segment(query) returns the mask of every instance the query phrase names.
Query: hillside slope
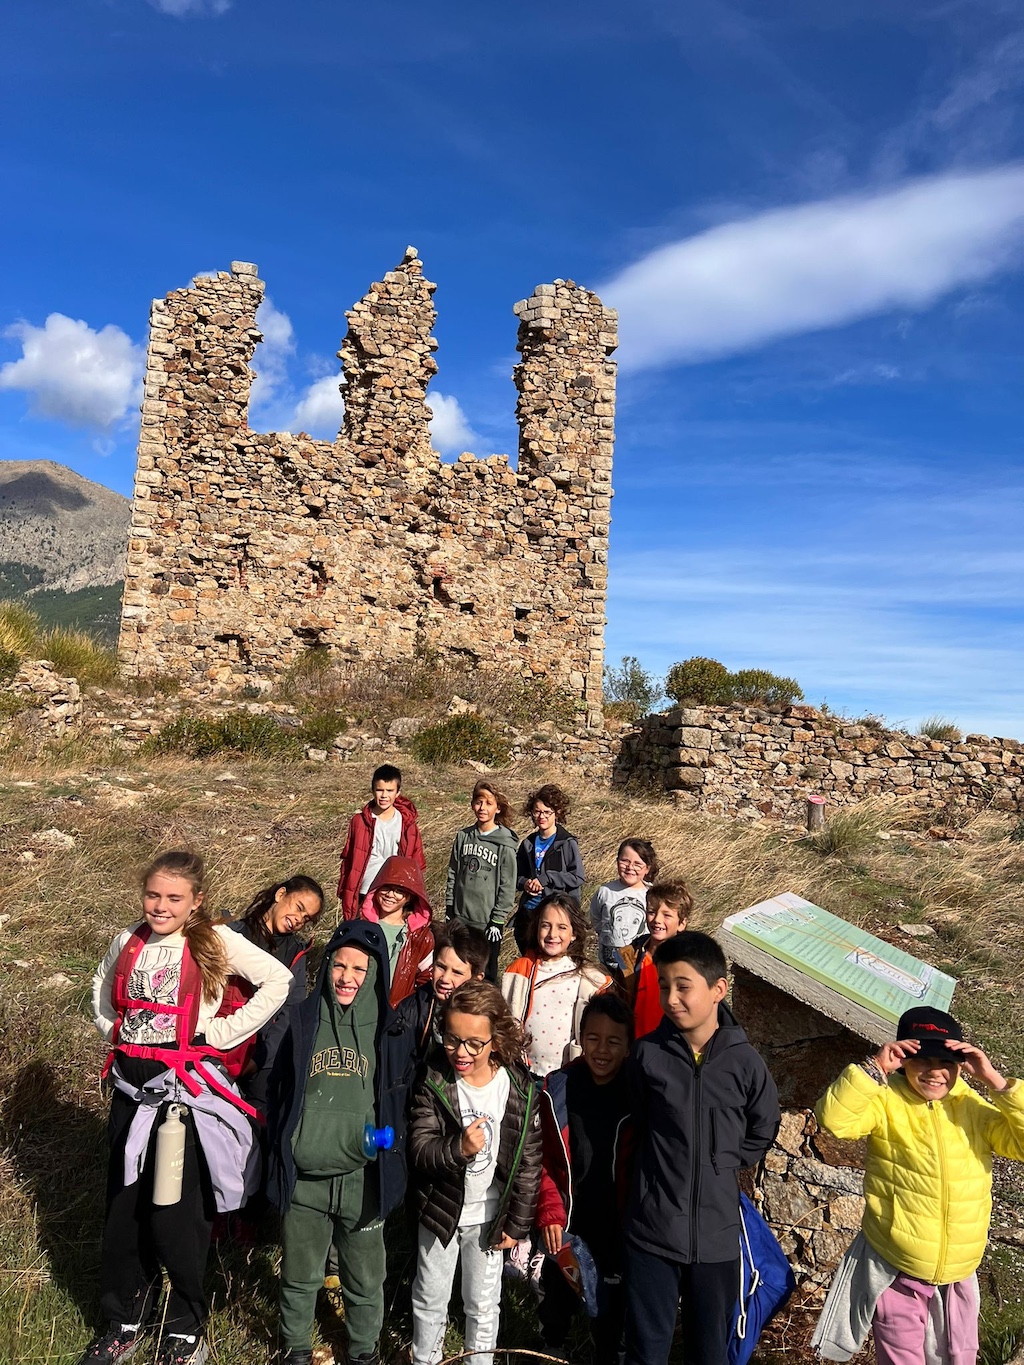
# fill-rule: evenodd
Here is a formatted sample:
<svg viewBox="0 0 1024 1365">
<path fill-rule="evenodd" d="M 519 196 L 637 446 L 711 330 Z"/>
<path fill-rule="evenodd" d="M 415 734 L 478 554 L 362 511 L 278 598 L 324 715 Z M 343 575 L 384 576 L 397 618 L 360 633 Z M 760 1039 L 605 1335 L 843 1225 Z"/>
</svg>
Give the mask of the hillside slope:
<svg viewBox="0 0 1024 1365">
<path fill-rule="evenodd" d="M 40 572 L 42 588 L 74 592 L 82 589 L 112 586 L 122 579 L 132 503 L 125 497 L 54 462 L 0 460 L 0 563 Z"/>
</svg>

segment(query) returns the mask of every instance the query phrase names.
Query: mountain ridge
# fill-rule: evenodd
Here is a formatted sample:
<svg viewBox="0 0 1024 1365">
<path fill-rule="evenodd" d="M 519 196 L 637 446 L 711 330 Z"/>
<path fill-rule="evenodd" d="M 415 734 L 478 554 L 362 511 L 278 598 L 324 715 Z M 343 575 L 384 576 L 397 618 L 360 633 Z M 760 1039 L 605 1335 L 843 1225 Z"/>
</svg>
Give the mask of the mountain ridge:
<svg viewBox="0 0 1024 1365">
<path fill-rule="evenodd" d="M 128 498 L 54 461 L 0 459 L 0 562 L 36 571 L 42 576 L 37 589 L 73 592 L 90 588 L 112 587 L 122 581 L 132 505 Z"/>
</svg>

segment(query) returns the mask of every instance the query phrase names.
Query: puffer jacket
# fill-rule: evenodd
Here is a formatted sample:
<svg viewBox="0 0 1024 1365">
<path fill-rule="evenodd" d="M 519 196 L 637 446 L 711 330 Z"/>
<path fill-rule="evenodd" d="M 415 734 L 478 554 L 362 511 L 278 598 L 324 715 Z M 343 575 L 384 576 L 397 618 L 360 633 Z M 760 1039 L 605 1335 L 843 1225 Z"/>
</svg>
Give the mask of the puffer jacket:
<svg viewBox="0 0 1024 1365">
<path fill-rule="evenodd" d="M 434 936 L 432 930 L 432 912 L 419 866 L 412 860 L 395 854 L 383 863 L 363 900 L 360 910 L 360 918 L 375 923 L 380 920 L 373 893 L 382 886 L 399 886 L 409 892 L 411 899 L 405 919 L 406 937 L 392 971 L 389 999 L 393 1008 L 429 979 L 434 947 Z"/>
<path fill-rule="evenodd" d="M 346 920 L 355 919 L 359 913 L 359 888 L 372 850 L 374 830 L 372 803 L 368 803 L 361 811 L 355 813 L 350 820 L 341 859 L 337 894 Z M 393 804 L 403 819 L 398 848 L 398 856 L 411 858 L 421 870 L 425 872 L 426 865 L 417 818 L 417 808 L 411 800 L 399 794 Z"/>
<path fill-rule="evenodd" d="M 454 1071 L 442 1052 L 436 1052 L 411 1104 L 408 1141 L 410 1172 L 418 1220 L 447 1247 L 455 1234 L 464 1204 L 466 1169 L 470 1160 L 461 1151 L 463 1126 Z M 498 1212 L 488 1232 L 491 1246 L 507 1235 L 517 1240 L 528 1236 L 533 1222 L 541 1175 L 542 1148 L 539 1094 L 534 1080 L 523 1067 L 509 1065 L 510 1087 L 499 1139 L 495 1176 L 503 1187 Z"/>
<path fill-rule="evenodd" d="M 978 1267 L 986 1245 L 991 1211 L 991 1167 L 993 1154 L 1024 1161 L 1024 1083 L 1011 1081 L 1006 1091 L 991 1093 L 991 1102 L 983 1099 L 959 1076 L 946 1098 L 929 1102 L 915 1092 L 900 1073 L 891 1077 L 888 1086 L 878 1086 L 858 1064 L 848 1066 L 820 1099 L 815 1111 L 819 1123 L 838 1139 L 868 1138 L 862 1230 L 872 1248 L 899 1270 L 929 1284 L 947 1284 L 969 1277 Z"/>
</svg>

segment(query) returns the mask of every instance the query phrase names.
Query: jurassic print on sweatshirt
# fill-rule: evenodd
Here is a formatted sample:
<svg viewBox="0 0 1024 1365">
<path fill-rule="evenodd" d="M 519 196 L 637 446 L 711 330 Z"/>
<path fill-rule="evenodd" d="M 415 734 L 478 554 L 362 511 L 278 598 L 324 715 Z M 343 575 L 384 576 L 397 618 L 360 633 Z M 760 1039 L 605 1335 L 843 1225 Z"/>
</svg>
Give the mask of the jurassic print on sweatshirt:
<svg viewBox="0 0 1024 1365">
<path fill-rule="evenodd" d="M 483 929 L 490 924 L 503 925 L 513 909 L 516 885 L 516 853 L 518 842 L 515 833 L 500 824 L 490 833 L 480 834 L 475 824 L 459 831 L 455 838 L 449 863 L 446 891 L 446 916 Z"/>
</svg>

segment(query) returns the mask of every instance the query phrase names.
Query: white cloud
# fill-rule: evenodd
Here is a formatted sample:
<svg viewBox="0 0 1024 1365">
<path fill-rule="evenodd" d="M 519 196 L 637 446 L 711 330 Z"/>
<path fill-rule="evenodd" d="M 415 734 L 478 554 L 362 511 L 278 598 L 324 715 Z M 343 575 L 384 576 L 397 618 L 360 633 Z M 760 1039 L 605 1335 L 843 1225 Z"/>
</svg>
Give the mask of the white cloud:
<svg viewBox="0 0 1024 1365">
<path fill-rule="evenodd" d="M 843 325 L 891 309 L 928 307 L 948 291 L 978 282 L 1016 263 L 1024 236 L 1024 165 L 1015 164 L 986 171 L 947 174 L 915 181 L 881 193 L 853 195 L 769 211 L 747 219 L 721 225 L 657 249 L 620 272 L 599 290 L 603 300 L 620 310 L 621 362 L 633 370 L 676 362 L 691 363 L 734 354 L 786 336 Z"/>
<path fill-rule="evenodd" d="M 429 404 L 433 414 L 430 425 L 432 441 L 437 450 L 443 454 L 452 454 L 470 450 L 476 451 L 481 445 L 482 439 L 472 428 L 457 399 L 453 396 L 432 392 L 429 396 Z"/>
<path fill-rule="evenodd" d="M 117 326 L 107 325 L 97 332 L 85 322 L 52 312 L 41 327 L 22 321 L 7 328 L 5 334 L 21 341 L 23 356 L 0 367 L 0 389 L 22 390 L 30 395 L 30 410 L 35 415 L 62 421 L 73 427 L 107 430 L 125 417 L 130 407 L 139 401 L 145 351 Z"/>
<path fill-rule="evenodd" d="M 232 0 L 149 0 L 150 4 L 160 12 L 179 18 L 185 17 L 191 14 L 220 16 L 230 9 Z"/>
<path fill-rule="evenodd" d="M 288 359 L 295 351 L 294 330 L 289 316 L 276 308 L 268 296 L 261 303 L 256 314 L 256 323 L 265 338 L 257 347 L 252 360 L 252 367 L 256 373 L 251 389 L 250 406 L 254 409 L 266 409 L 271 405 L 288 379 Z"/>
<path fill-rule="evenodd" d="M 292 421 L 293 430 L 304 431 L 315 436 L 329 436 L 332 440 L 339 431 L 344 410 L 344 402 L 339 387 L 340 377 L 336 372 L 323 376 L 312 383 L 296 405 Z"/>
</svg>

